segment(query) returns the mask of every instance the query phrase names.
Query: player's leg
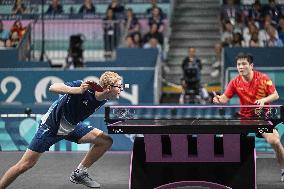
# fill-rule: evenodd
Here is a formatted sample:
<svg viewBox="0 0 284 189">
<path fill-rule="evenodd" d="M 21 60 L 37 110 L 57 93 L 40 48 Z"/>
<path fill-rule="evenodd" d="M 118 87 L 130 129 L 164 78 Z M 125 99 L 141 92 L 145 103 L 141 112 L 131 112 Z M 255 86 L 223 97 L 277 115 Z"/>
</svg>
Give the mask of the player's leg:
<svg viewBox="0 0 284 189">
<path fill-rule="evenodd" d="M 87 153 L 75 171 L 73 171 L 70 177 L 70 181 L 74 183 L 86 185 L 86 186 L 96 188 L 100 187 L 100 184 L 95 181 L 94 179 L 90 178 L 87 172 L 87 169 L 105 153 L 111 146 L 113 141 L 112 140 L 108 135 L 104 133 L 100 130 L 90 126 L 85 126 L 81 124 L 68 136 L 67 140 L 76 141 L 73 139 L 77 139 L 77 143 L 89 143 L 93 144 L 93 145 Z"/>
<path fill-rule="evenodd" d="M 23 156 L 22 157 L 15 165 L 8 169 L 1 179 L 0 182 L 0 189 L 4 189 L 9 185 L 20 175 L 34 166 L 40 157 L 42 153 L 40 153 L 27 149 Z"/>
<path fill-rule="evenodd" d="M 18 176 L 34 166 L 40 157 L 42 153 L 49 150 L 50 146 L 51 146 L 62 139 L 64 138 L 62 136 L 58 136 L 52 133 L 47 125 L 43 124 L 44 125 L 40 125 L 36 133 L 28 147 L 28 148 L 19 162 L 10 168 L 4 175 L 0 181 L 0 189 L 4 189 L 6 187 L 15 180 Z"/>
<path fill-rule="evenodd" d="M 104 154 L 111 146 L 113 142 L 112 138 L 100 130 L 95 128 L 90 132 L 84 136 L 79 140 L 79 143 L 89 143 L 94 144 L 90 149 L 82 161 L 81 164 L 88 168 Z"/>
<path fill-rule="evenodd" d="M 281 181 L 284 182 L 284 150 L 280 140 L 280 136 L 277 130 L 275 129 L 273 129 L 273 133 L 263 133 L 263 136 L 266 140 L 273 148 L 275 152 L 276 156 L 277 159 L 280 165 L 282 171 L 281 176 Z"/>
</svg>

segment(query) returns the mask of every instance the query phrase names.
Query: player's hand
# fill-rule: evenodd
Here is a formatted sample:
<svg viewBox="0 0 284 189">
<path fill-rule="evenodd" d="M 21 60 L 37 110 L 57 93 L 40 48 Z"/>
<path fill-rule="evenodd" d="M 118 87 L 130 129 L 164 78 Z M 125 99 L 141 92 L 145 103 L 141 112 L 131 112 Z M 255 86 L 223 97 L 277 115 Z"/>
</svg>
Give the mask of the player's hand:
<svg viewBox="0 0 284 189">
<path fill-rule="evenodd" d="M 256 100 L 255 103 L 256 104 L 262 106 L 266 105 L 265 104 L 265 100 L 263 99 L 258 99 L 260 100 Z"/>
<path fill-rule="evenodd" d="M 213 99 L 213 103 L 216 104 L 220 104 L 221 103 L 220 98 L 221 98 L 219 94 L 218 96 L 213 90 L 213 95 L 214 95 Z"/>
<path fill-rule="evenodd" d="M 80 86 L 79 89 L 80 87 L 80 93 L 82 94 L 87 90 L 91 88 L 89 84 L 87 82 L 83 82 Z"/>
<path fill-rule="evenodd" d="M 86 85 L 87 83 L 89 87 L 88 89 L 90 89 L 94 91 L 101 92 L 105 91 L 104 90 L 103 87 L 99 85 L 99 84 L 94 81 L 90 80 L 85 81 Z"/>
</svg>

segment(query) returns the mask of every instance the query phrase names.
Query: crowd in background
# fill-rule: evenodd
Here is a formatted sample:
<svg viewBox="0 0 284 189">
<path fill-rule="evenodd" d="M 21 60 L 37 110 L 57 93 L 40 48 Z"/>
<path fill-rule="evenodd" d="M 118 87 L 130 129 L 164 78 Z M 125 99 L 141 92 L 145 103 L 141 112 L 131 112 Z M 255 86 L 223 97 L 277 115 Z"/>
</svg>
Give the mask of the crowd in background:
<svg viewBox="0 0 284 189">
<path fill-rule="evenodd" d="M 23 26 L 20 20 L 17 20 L 15 21 L 10 29 L 5 29 L 2 20 L 0 20 L 0 47 L 3 48 L 10 48 L 17 47 L 20 42 L 20 41 L 23 37 L 26 30 L 26 27 L 23 27 Z"/>
<path fill-rule="evenodd" d="M 252 48 L 263 47 L 283 47 L 284 41 L 284 7 L 275 0 L 268 0 L 268 4 L 261 4 L 262 1 L 256 0 L 250 5 L 242 5 L 239 1 L 235 0 L 224 0 L 224 3 L 221 8 L 220 18 L 221 26 L 221 41 L 215 45 L 215 55 L 208 61 L 212 63 L 212 72 L 209 74 L 214 78 L 220 78 L 221 66 L 221 52 L 223 47 L 248 47 Z"/>
<path fill-rule="evenodd" d="M 222 6 L 221 15 L 222 31 L 221 42 L 224 47 L 282 47 L 284 42 L 284 8 L 275 0 L 268 0 L 268 4 L 262 5 L 260 1 L 256 0 L 252 5 L 240 5 L 235 3 L 234 0 L 227 0 L 225 4 Z"/>
<path fill-rule="evenodd" d="M 103 28 L 104 36 L 103 34 L 104 43 L 105 57 L 111 57 L 113 54 L 113 50 L 120 44 L 125 47 L 132 48 L 157 48 L 163 58 L 162 50 L 164 45 L 164 35 L 165 27 L 164 20 L 167 16 L 158 5 L 156 0 L 151 0 L 151 4 L 144 14 L 148 24 L 142 26 L 139 19 L 131 8 L 127 8 L 117 0 L 112 0 L 110 4 L 107 7 L 103 21 Z M 15 24 L 22 28 L 16 34 L 12 28 L 8 29 L 3 26 L 3 22 L 0 28 L 0 47 L 14 47 L 18 44 L 14 40 L 21 40 L 25 29 L 21 24 L 20 20 L 16 20 Z M 72 6 L 68 13 L 89 14 L 96 14 L 96 7 L 92 0 L 84 0 L 79 9 L 75 11 Z M 64 13 L 64 8 L 60 1 L 61 0 L 52 0 L 45 11 L 45 15 L 59 15 Z M 10 13 L 18 15 L 27 13 L 29 11 L 22 0 L 16 0 Z M 121 23 L 123 23 L 123 30 L 121 30 Z"/>
</svg>

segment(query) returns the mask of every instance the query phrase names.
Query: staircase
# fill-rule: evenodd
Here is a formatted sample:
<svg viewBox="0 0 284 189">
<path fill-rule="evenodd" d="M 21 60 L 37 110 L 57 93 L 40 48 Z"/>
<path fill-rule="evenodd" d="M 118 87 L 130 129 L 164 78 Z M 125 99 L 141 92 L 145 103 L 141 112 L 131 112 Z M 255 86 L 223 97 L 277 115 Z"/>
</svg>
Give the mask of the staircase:
<svg viewBox="0 0 284 189">
<path fill-rule="evenodd" d="M 181 65 L 182 61 L 187 55 L 188 47 L 192 47 L 196 48 L 196 53 L 199 58 L 201 58 L 203 67 L 202 72 L 202 83 L 207 83 L 212 80 L 210 74 L 211 64 L 208 59 L 214 55 L 214 46 L 220 39 L 220 27 L 219 23 L 220 5 L 220 0 L 177 0 L 175 7 L 172 14 L 171 29 L 171 35 L 169 39 L 169 44 L 168 63 L 169 69 L 167 73 L 165 73 L 165 79 L 170 82 L 174 83 L 179 84 L 182 73 Z"/>
</svg>

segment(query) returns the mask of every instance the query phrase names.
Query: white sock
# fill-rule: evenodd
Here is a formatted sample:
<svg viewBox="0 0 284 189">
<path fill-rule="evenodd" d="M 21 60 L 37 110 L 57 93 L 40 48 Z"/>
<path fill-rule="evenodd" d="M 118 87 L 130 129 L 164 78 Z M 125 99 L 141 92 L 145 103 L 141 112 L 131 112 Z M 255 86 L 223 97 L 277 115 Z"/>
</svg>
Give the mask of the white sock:
<svg viewBox="0 0 284 189">
<path fill-rule="evenodd" d="M 80 172 L 82 171 L 83 173 L 83 171 L 87 172 L 87 169 L 89 168 L 87 168 L 83 165 L 80 163 L 77 168 Z"/>
<path fill-rule="evenodd" d="M 281 169 L 281 173 L 284 173 L 284 169 Z"/>
</svg>

